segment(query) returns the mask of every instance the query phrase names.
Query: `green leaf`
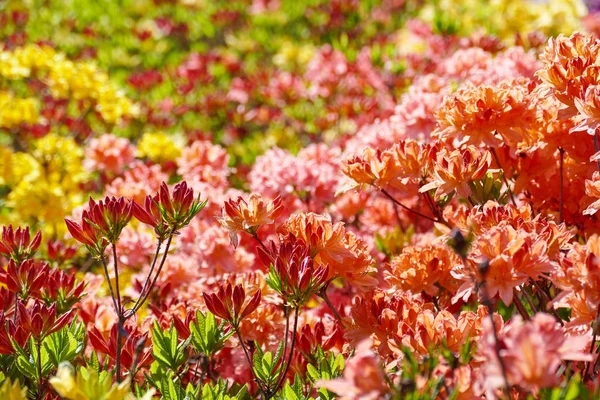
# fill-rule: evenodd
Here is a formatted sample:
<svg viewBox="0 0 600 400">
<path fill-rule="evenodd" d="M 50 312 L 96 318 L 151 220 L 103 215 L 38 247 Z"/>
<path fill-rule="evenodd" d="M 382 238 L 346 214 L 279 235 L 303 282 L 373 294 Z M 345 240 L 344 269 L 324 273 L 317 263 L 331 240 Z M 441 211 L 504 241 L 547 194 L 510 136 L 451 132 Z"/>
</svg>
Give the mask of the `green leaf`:
<svg viewBox="0 0 600 400">
<path fill-rule="evenodd" d="M 223 323 L 217 326 L 216 318 L 212 313 L 208 312 L 205 314 L 199 311 L 196 314 L 196 322 L 190 322 L 191 342 L 195 349 L 201 354 L 203 354 L 209 357 L 222 349 L 225 343 L 233 333 L 233 331 L 225 332 L 225 324 Z"/>
<path fill-rule="evenodd" d="M 173 371 L 177 372 L 185 362 L 187 357 L 186 351 L 191 339 L 189 339 L 179 343 L 177 331 L 173 325 L 167 330 L 163 331 L 155 320 L 152 331 L 153 355 L 156 361 L 165 367 Z"/>
<path fill-rule="evenodd" d="M 76 337 L 75 334 L 79 334 L 79 328 L 73 324 L 71 326 L 67 326 L 60 330 L 46 337 L 42 343 L 46 352 L 47 352 L 50 362 L 57 368 L 60 363 L 66 361 L 70 362 L 74 360 L 76 356 L 82 352 L 84 348 L 84 342 L 83 337 Z M 83 326 L 83 324 L 79 322 L 78 326 Z"/>
</svg>

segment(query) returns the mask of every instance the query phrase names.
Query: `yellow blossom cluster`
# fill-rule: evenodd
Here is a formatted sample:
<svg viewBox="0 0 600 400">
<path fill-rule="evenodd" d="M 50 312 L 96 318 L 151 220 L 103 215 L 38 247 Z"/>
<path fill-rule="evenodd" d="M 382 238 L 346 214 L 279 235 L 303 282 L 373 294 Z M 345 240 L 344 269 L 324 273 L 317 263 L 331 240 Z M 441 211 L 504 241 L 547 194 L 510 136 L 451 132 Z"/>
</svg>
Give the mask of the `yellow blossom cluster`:
<svg viewBox="0 0 600 400">
<path fill-rule="evenodd" d="M 163 132 L 148 132 L 143 134 L 138 143 L 137 148 L 137 156 L 141 158 L 146 158 L 157 163 L 163 163 L 167 161 L 174 160 L 181 155 L 182 146 L 178 142 L 176 137 Z M 181 142 L 185 141 L 182 138 Z"/>
<path fill-rule="evenodd" d="M 38 78 L 47 85 L 53 97 L 62 99 L 71 98 L 78 100 L 88 100 L 93 102 L 95 109 L 107 123 L 116 124 L 124 117 L 137 115 L 137 108 L 128 97 L 111 82 L 107 74 L 97 68 L 94 63 L 86 61 L 71 61 L 62 53 L 57 52 L 50 47 L 33 44 L 28 44 L 13 50 L 0 51 L 0 78 L 8 80 L 15 80 L 33 77 Z"/>
<path fill-rule="evenodd" d="M 6 206 L 12 211 L 6 215 L 0 216 L 0 224 L 19 223 L 41 224 L 44 232 L 47 236 L 61 235 L 65 233 L 63 218 L 71 213 L 74 208 L 83 203 L 84 199 L 79 185 L 86 180 L 86 173 L 82 165 L 84 154 L 82 149 L 72 138 L 64 137 L 52 133 L 40 139 L 33 141 L 33 150 L 29 153 L 14 151 L 5 147 L 0 147 L 0 184 L 8 186 L 10 191 L 6 199 Z"/>
<path fill-rule="evenodd" d="M 425 6 L 421 12 L 421 19 L 433 22 L 441 16 L 449 20 L 460 21 L 460 26 L 455 27 L 462 33 L 467 34 L 481 27 L 485 27 L 492 33 L 505 40 L 514 40 L 516 31 L 525 36 L 531 32 L 537 31 L 549 36 L 564 33 L 569 34 L 581 28 L 581 18 L 587 14 L 586 6 L 582 0 L 557 0 L 535 1 L 509 0 L 449 0 L 447 1 L 434 2 Z"/>
<path fill-rule="evenodd" d="M 17 127 L 22 123 L 34 124 L 38 122 L 39 118 L 39 105 L 37 99 L 33 98 L 15 98 L 8 92 L 4 91 L 0 91 L 0 128 L 11 129 Z"/>
</svg>

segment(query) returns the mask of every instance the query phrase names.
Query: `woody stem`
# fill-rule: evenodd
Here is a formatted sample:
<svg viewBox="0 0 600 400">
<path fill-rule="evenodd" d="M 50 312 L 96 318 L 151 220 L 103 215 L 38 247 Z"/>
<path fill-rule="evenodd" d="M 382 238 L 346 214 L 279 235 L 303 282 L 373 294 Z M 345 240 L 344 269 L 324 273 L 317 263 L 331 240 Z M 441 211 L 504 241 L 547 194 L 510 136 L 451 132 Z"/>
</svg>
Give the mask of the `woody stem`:
<svg viewBox="0 0 600 400">
<path fill-rule="evenodd" d="M 317 295 L 323 299 L 335 317 L 342 327 L 343 328 L 345 329 L 345 326 L 340 315 L 334 306 L 331 302 L 327 294 L 327 289 L 329 285 L 330 284 L 327 284 L 319 291 Z"/>
<path fill-rule="evenodd" d="M 510 395 L 510 386 L 506 370 L 506 366 L 500 354 L 501 348 L 498 335 L 496 331 L 496 326 L 495 321 L 493 315 L 493 306 L 490 300 L 486 288 L 486 284 L 484 280 L 481 284 L 476 284 L 476 288 L 480 292 L 482 300 L 481 302 L 487 309 L 489 318 L 491 323 L 491 327 L 493 335 L 494 341 L 494 348 L 496 356 L 499 362 L 500 367 L 505 385 L 505 394 L 508 398 Z"/>
<path fill-rule="evenodd" d="M 233 329 L 237 336 L 246 358 L 249 365 L 251 371 L 264 399 L 266 400 L 270 398 L 265 391 L 263 387 L 262 381 L 259 380 L 254 370 L 253 363 L 245 344 L 238 326 L 232 325 Z"/>
<path fill-rule="evenodd" d="M 116 378 L 118 383 L 122 382 L 121 381 L 121 361 L 122 339 L 122 332 L 124 328 L 125 319 L 122 307 L 119 284 L 118 258 L 116 248 L 116 244 L 113 242 L 112 247 L 113 259 L 115 275 L 115 285 L 117 300 L 117 315 L 118 319 L 117 334 L 116 353 L 115 360 Z"/>
<path fill-rule="evenodd" d="M 266 254 L 270 254 L 270 253 L 267 248 L 262 241 L 256 232 L 254 233 L 252 233 L 252 237 L 256 240 L 261 247 L 266 253 Z"/>
<path fill-rule="evenodd" d="M 150 270 L 142 288 L 140 295 L 132 308 L 127 316 L 128 317 L 133 314 L 131 311 L 136 310 L 139 305 L 140 301 L 148 288 L 152 274 L 156 265 L 158 259 L 163 240 L 159 239 L 157 245 L 156 251 L 154 255 Z"/>
<path fill-rule="evenodd" d="M 387 197 L 395 204 L 414 214 L 431 221 L 436 222 L 441 222 L 436 219 L 421 213 L 403 204 L 396 199 L 384 189 L 381 189 L 381 192 Z"/>
<path fill-rule="evenodd" d="M 530 317 L 525 308 L 523 304 L 518 296 L 518 294 L 514 288 L 513 290 L 513 301 L 518 311 L 525 320 L 529 320 L 531 318 Z"/>
<path fill-rule="evenodd" d="M 292 360 L 294 349 L 296 338 L 296 334 L 299 316 L 299 308 L 301 307 L 296 307 L 294 311 L 294 321 L 292 333 L 292 339 L 291 344 L 289 348 L 289 353 L 288 360 L 282 374 L 279 378 L 277 383 L 273 390 L 273 393 L 277 393 L 281 386 L 284 382 L 290 366 Z M 285 356 L 285 351 L 282 355 Z"/>
<path fill-rule="evenodd" d="M 172 240 L 175 231 L 171 231 L 170 235 L 168 237 L 164 252 L 161 261 L 153 279 L 149 274 L 147 280 L 151 282 L 147 289 L 145 293 L 140 293 L 138 300 L 134 306 L 125 317 L 128 318 L 132 316 L 142 307 L 144 303 L 147 299 L 150 293 L 154 287 L 157 281 L 161 271 L 165 263 Z"/>
</svg>

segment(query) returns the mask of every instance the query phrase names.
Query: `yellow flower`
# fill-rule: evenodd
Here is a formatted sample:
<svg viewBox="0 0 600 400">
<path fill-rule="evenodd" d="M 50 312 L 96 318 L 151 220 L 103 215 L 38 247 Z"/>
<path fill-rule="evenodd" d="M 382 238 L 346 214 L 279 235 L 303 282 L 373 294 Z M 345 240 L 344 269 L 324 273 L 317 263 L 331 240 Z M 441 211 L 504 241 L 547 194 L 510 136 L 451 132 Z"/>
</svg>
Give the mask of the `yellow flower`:
<svg viewBox="0 0 600 400">
<path fill-rule="evenodd" d="M 76 100 L 91 100 L 96 102 L 96 109 L 105 121 L 111 123 L 118 123 L 125 116 L 137 116 L 137 109 L 129 98 L 112 83 L 106 73 L 100 70 L 94 63 L 87 61 L 69 61 L 64 54 L 55 52 L 51 47 L 29 44 L 12 50 L 0 51 L 0 76 L 9 80 L 15 80 L 33 76 L 46 83 L 53 97 L 63 99 L 72 98 Z M 26 115 L 29 119 L 37 118 L 37 114 L 32 114 L 30 110 Z M 2 126 L 2 113 L 0 113 L 0 126 Z M 13 104 L 12 108 L 19 110 L 17 106 Z M 6 113 L 3 106 L 0 110 Z M 31 109 L 31 105 L 26 105 Z M 21 111 L 18 115 L 22 115 Z"/>
<path fill-rule="evenodd" d="M 21 387 L 20 380 L 15 380 L 13 384 L 10 379 L 6 379 L 0 387 L 0 399 L 7 400 L 28 400 L 27 393 L 27 387 Z"/>
<path fill-rule="evenodd" d="M 37 140 L 33 144 L 34 150 L 31 152 L 39 164 L 43 167 L 42 171 L 45 179 L 50 182 L 58 184 L 65 190 L 78 189 L 80 183 L 85 180 L 87 174 L 82 164 L 84 153 L 83 149 L 70 137 L 64 137 L 51 133 Z"/>
<path fill-rule="evenodd" d="M 118 384 L 113 384 L 111 375 L 104 371 L 100 373 L 93 370 L 82 367 L 76 372 L 70 363 L 62 363 L 59 367 L 55 377 L 50 378 L 49 382 L 59 395 L 68 400 L 134 400 L 138 399 L 130 392 L 130 383 L 128 379 Z M 153 389 L 138 400 L 150 400 L 154 393 Z"/>
<path fill-rule="evenodd" d="M 39 107 L 38 100 L 34 98 L 15 98 L 9 93 L 0 90 L 0 127 L 7 128 L 14 128 L 23 123 L 33 124 L 38 122 L 39 118 Z"/>
<path fill-rule="evenodd" d="M 174 137 L 163 132 L 148 133 L 144 133 L 138 143 L 137 152 L 138 150 L 138 157 L 142 158 L 146 158 L 157 163 L 163 163 L 167 161 L 173 161 L 181 155 L 181 148 L 174 139 Z"/>
</svg>

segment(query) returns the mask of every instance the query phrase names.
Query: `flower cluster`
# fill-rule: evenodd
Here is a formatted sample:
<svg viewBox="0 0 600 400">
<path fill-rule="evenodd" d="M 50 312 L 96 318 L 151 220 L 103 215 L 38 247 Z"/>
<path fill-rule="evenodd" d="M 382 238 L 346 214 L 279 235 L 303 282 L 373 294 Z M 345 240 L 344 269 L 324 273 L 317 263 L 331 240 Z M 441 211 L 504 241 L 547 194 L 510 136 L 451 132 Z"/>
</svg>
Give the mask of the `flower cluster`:
<svg viewBox="0 0 600 400">
<path fill-rule="evenodd" d="M 0 399 L 259 399 L 543 399 L 600 397 L 600 57 L 600 14 L 592 1 L 574 0 L 364 1 L 199 0 L 116 2 L 46 0 L 33 8 L 29 2 L 10 0 L 0 6 L 0 352 Z"/>
</svg>

